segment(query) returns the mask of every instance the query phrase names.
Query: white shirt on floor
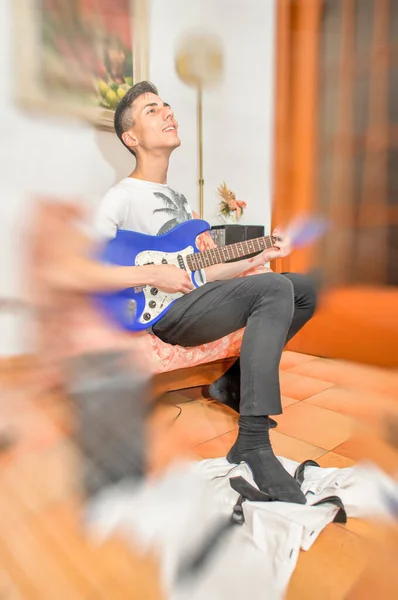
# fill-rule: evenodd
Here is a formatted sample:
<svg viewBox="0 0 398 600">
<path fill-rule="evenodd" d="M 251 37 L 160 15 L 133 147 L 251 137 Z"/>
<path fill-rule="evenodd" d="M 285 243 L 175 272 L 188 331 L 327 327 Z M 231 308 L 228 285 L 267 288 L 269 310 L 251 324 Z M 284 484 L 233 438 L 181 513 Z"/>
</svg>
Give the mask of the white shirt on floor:
<svg viewBox="0 0 398 600">
<path fill-rule="evenodd" d="M 230 477 L 241 476 L 255 486 L 250 468 L 243 463 L 234 467 L 224 458 L 220 458 L 174 466 L 159 478 L 137 487 L 126 482 L 110 488 L 89 508 L 89 521 L 94 532 L 98 535 L 106 536 L 117 530 L 145 550 L 156 549 L 160 558 L 161 578 L 169 599 L 176 600 L 238 600 L 251 597 L 265 597 L 270 600 L 282 600 L 297 561 L 300 549 L 308 550 L 324 527 L 332 522 L 339 508 L 332 504 L 312 506 L 316 501 L 331 495 L 338 495 L 343 503 L 348 517 L 392 516 L 392 508 L 398 506 L 398 484 L 373 465 L 360 465 L 345 469 L 306 466 L 302 488 L 307 498 L 307 505 L 279 502 L 246 502 L 242 504 L 245 520 L 244 525 L 236 525 L 223 537 L 197 575 L 185 581 L 178 580 L 179 569 L 186 559 L 194 555 L 212 535 L 216 527 L 230 519 L 238 494 L 229 484 Z M 284 467 L 293 475 L 299 463 L 280 457 Z"/>
</svg>

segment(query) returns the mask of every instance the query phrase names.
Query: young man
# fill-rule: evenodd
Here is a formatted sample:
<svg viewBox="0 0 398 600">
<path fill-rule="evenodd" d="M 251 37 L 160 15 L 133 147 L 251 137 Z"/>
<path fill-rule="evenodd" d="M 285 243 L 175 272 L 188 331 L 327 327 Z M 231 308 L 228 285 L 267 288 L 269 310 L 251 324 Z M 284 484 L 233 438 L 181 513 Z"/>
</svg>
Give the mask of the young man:
<svg viewBox="0 0 398 600">
<path fill-rule="evenodd" d="M 293 274 L 278 274 L 271 272 L 240 278 L 242 274 L 273 259 L 286 256 L 290 251 L 288 238 L 278 232 L 280 239 L 277 245 L 252 258 L 229 264 L 214 265 L 202 270 L 203 285 L 194 289 L 186 272 L 172 265 L 152 266 L 146 282 L 168 292 L 184 292 L 183 296 L 175 302 L 167 313 L 153 328 L 153 333 L 165 342 L 190 347 L 213 341 L 245 326 L 239 363 L 230 374 L 231 383 L 224 377 L 222 388 L 235 390 L 240 380 L 239 418 L 239 435 L 227 457 L 230 463 L 247 462 L 251 468 L 257 485 L 275 499 L 305 504 L 305 498 L 296 482 L 284 469 L 274 454 L 269 440 L 269 416 L 282 413 L 279 379 L 279 364 L 282 351 L 286 343 L 312 316 L 315 306 L 315 294 L 309 282 L 304 276 Z M 150 82 L 141 82 L 128 91 L 115 112 L 115 129 L 120 140 L 136 158 L 136 166 L 133 172 L 110 190 L 103 201 L 97 217 L 97 228 L 104 236 L 113 237 L 119 227 L 153 235 L 164 233 L 179 223 L 192 218 L 192 212 L 185 197 L 167 186 L 167 177 L 170 155 L 180 144 L 178 125 L 171 107 L 160 98 L 156 89 Z"/>
</svg>

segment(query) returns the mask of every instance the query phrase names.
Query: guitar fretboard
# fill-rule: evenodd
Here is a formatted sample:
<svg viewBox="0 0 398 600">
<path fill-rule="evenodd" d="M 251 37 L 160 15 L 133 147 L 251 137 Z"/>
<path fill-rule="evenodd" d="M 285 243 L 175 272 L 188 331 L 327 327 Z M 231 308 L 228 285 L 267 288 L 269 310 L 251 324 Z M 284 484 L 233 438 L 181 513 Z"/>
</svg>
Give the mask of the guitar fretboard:
<svg viewBox="0 0 398 600">
<path fill-rule="evenodd" d="M 252 254 L 257 253 L 272 247 L 275 239 L 273 236 L 266 236 L 219 247 L 218 247 L 201 252 L 192 254 L 186 257 L 188 266 L 192 272 L 216 264 L 220 264 Z"/>
</svg>

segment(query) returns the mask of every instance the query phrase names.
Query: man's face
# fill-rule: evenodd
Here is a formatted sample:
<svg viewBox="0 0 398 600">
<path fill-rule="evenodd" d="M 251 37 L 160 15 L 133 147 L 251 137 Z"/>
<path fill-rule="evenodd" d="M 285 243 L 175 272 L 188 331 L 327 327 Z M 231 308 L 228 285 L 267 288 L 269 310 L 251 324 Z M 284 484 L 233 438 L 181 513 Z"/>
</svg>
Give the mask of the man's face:
<svg viewBox="0 0 398 600">
<path fill-rule="evenodd" d="M 175 119 L 171 107 L 158 96 L 152 93 L 148 93 L 142 95 L 135 100 L 132 107 L 132 116 L 135 124 L 129 133 L 133 141 L 132 147 L 136 152 L 141 150 L 148 151 L 153 151 L 166 149 L 172 150 L 180 145 L 180 140 L 178 136 L 178 124 Z"/>
</svg>

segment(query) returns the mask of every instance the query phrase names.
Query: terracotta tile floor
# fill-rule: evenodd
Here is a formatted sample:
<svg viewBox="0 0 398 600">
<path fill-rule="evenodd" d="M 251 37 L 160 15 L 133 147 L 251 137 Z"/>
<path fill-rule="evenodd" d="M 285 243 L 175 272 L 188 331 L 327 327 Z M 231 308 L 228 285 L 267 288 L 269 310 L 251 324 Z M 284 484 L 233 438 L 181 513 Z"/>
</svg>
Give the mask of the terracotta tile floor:
<svg viewBox="0 0 398 600">
<path fill-rule="evenodd" d="M 17 390 L 18 375 L 12 374 L 5 379 L 5 390 L 0 399 L 0 412 L 4 425 L 11 427 L 18 437 L 14 448 L 0 454 L 0 600 L 29 600 L 122 599 L 153 600 L 163 598 L 157 586 L 155 561 L 131 552 L 121 540 L 113 539 L 99 546 L 83 536 L 79 518 L 78 479 L 79 458 L 75 447 L 65 434 L 66 406 L 54 395 L 32 399 L 26 391 Z M 393 434 L 388 427 L 398 416 L 398 372 L 288 352 L 284 352 L 281 363 L 281 380 L 284 414 L 278 417 L 278 428 L 271 433 L 275 453 L 301 462 L 308 458 L 317 460 L 322 467 L 347 467 L 364 458 L 371 459 L 390 474 L 398 474 L 398 426 Z M 398 578 L 395 565 L 398 557 L 398 530 L 351 518 L 346 525 L 332 524 L 325 529 L 309 552 L 302 552 L 288 589 L 287 600 L 359 600 L 377 597 L 381 600 L 398 599 Z M 202 396 L 200 387 L 168 394 L 154 412 L 150 422 L 150 466 L 153 475 L 181 454 L 196 459 L 224 456 L 237 436 L 237 415 L 231 410 Z"/>
</svg>

